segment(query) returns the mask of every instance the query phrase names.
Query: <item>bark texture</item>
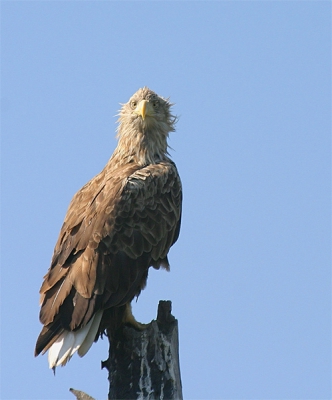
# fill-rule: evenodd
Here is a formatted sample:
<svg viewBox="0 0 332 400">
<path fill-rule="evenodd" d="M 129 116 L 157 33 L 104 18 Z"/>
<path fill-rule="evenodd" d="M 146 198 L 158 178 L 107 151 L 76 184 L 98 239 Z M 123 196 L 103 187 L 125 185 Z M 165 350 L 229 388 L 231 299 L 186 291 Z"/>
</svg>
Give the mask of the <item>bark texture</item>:
<svg viewBox="0 0 332 400">
<path fill-rule="evenodd" d="M 126 399 L 153 400 L 157 399 L 166 400 L 183 400 L 180 372 L 179 357 L 178 322 L 171 313 L 171 301 L 159 301 L 157 321 L 153 320 L 144 331 L 138 331 L 131 327 L 125 325 L 112 335 L 108 361 L 102 362 L 102 367 L 108 368 L 110 385 L 109 400 Z"/>
</svg>

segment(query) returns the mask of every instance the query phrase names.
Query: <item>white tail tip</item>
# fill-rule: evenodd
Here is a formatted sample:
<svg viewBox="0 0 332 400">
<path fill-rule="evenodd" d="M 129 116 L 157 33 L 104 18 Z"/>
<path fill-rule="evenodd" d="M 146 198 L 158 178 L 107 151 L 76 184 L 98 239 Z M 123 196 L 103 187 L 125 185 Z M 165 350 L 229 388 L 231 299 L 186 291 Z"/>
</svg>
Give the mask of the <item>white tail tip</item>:
<svg viewBox="0 0 332 400">
<path fill-rule="evenodd" d="M 91 319 L 87 325 L 81 329 L 76 331 L 67 331 L 63 332 L 50 348 L 48 352 L 48 361 L 50 369 L 54 369 L 58 366 L 64 366 L 69 361 L 73 354 L 77 351 L 82 358 L 89 350 L 96 336 L 103 312 L 99 310 Z"/>
</svg>

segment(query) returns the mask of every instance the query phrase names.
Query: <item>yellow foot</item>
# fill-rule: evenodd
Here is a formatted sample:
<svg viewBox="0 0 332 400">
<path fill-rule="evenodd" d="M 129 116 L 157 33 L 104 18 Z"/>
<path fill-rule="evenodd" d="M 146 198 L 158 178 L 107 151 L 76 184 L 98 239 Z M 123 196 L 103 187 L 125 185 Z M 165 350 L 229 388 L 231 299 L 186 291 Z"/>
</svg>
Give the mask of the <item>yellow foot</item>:
<svg viewBox="0 0 332 400">
<path fill-rule="evenodd" d="M 148 326 L 148 324 L 143 324 L 137 321 L 133 315 L 132 312 L 132 308 L 130 303 L 127 303 L 125 313 L 123 319 L 123 323 L 132 325 L 134 328 L 141 331 L 147 328 Z"/>
</svg>

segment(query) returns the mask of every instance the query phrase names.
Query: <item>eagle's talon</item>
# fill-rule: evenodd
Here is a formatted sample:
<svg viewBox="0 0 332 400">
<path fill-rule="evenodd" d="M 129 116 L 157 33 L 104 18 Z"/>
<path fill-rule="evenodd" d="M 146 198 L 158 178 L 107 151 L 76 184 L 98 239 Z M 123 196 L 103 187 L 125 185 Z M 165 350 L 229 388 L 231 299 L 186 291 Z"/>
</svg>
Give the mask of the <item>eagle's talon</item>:
<svg viewBox="0 0 332 400">
<path fill-rule="evenodd" d="M 132 312 L 132 308 L 130 303 L 126 303 L 126 308 L 123 320 L 123 324 L 125 324 L 135 328 L 136 330 L 141 331 L 145 330 L 148 326 L 148 324 L 144 324 L 137 321 L 133 315 Z"/>
</svg>

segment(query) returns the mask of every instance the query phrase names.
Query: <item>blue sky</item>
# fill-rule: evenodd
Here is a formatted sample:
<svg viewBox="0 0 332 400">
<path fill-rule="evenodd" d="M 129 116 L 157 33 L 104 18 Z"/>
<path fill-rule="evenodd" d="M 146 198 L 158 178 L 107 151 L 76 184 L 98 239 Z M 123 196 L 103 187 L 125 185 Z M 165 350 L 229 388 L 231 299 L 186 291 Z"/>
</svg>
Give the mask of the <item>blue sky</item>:
<svg viewBox="0 0 332 400">
<path fill-rule="evenodd" d="M 85 358 L 74 357 L 65 368 L 59 368 L 55 378 L 48 368 L 46 357 L 33 358 L 34 343 L 41 327 L 38 318 L 38 293 L 42 278 L 48 268 L 57 236 L 70 200 L 76 191 L 103 168 L 115 148 L 116 112 L 139 87 L 147 86 L 175 103 L 174 112 L 180 117 L 176 131 L 171 137 L 172 156 L 181 174 L 184 192 L 183 221 L 180 239 L 170 252 L 171 272 L 151 271 L 147 286 L 134 306 L 135 317 L 144 323 L 154 319 L 159 299 L 172 299 L 174 316 L 179 320 L 181 374 L 185 399 L 327 399 L 331 398 L 330 144 L 331 120 L 331 3 L 327 1 L 146 2 L 78 1 L 2 1 L 1 8 L 2 259 L 1 267 L 1 399 L 73 399 L 69 387 L 83 390 L 100 400 L 107 398 L 108 384 L 106 370 L 100 370 L 100 361 L 107 358 L 108 341 L 98 341 Z"/>
</svg>

